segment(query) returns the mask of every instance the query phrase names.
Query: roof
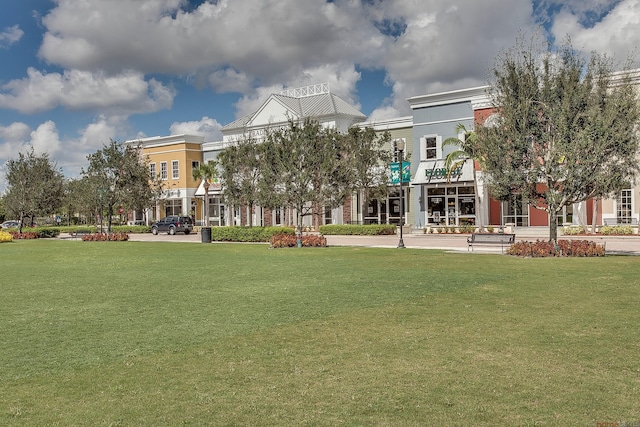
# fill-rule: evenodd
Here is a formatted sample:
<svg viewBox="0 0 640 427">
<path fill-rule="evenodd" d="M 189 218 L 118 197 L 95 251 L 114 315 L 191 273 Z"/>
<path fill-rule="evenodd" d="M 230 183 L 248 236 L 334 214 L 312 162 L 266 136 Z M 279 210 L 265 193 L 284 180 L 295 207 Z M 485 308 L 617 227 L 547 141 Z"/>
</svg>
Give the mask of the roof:
<svg viewBox="0 0 640 427">
<path fill-rule="evenodd" d="M 279 94 L 272 94 L 259 109 L 253 113 L 236 120 L 222 127 L 222 131 L 247 127 L 253 125 L 252 121 L 261 110 L 269 103 L 276 102 L 289 112 L 292 118 L 297 118 L 335 116 L 348 116 L 356 118 L 359 122 L 367 118 L 364 114 L 335 94 L 328 92 L 309 96 L 296 97 Z M 255 125 L 265 125 L 261 123 Z"/>
</svg>

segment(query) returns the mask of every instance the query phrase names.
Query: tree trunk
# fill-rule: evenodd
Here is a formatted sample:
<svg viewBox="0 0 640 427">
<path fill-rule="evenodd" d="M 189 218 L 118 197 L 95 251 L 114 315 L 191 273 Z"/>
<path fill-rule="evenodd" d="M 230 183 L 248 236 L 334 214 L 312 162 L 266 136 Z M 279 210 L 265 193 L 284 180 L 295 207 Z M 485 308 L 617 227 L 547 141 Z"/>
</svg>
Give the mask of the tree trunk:
<svg viewBox="0 0 640 427">
<path fill-rule="evenodd" d="M 549 210 L 549 225 L 550 237 L 550 241 L 557 243 L 558 224 L 557 223 L 557 211 L 553 210 Z"/>
<path fill-rule="evenodd" d="M 597 197 L 593 199 L 593 213 L 592 222 L 591 233 L 594 234 L 596 233 L 597 219 L 598 214 L 599 200 L 601 200 Z"/>
</svg>

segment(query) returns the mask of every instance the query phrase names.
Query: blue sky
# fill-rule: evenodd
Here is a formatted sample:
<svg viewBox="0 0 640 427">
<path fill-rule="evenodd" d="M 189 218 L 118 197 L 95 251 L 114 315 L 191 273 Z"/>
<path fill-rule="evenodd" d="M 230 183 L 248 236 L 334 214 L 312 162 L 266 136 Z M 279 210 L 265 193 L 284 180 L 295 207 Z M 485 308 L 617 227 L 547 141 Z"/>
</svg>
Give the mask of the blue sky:
<svg viewBox="0 0 640 427">
<path fill-rule="evenodd" d="M 32 145 L 37 152 L 47 152 L 67 176 L 76 176 L 86 163 L 86 157 L 111 139 L 121 140 L 182 133 L 203 134 L 208 142 L 221 139 L 220 127 L 256 109 L 272 92 L 328 81 L 332 91 L 362 110 L 371 120 L 410 115 L 407 97 L 485 84 L 496 53 L 513 45 L 518 36 L 540 31 L 552 41 L 570 36 L 576 48 L 610 54 L 619 60 L 639 56 L 640 0 L 421 0 L 191 0 L 0 0 L 0 192 L 4 186 L 4 163 Z"/>
</svg>

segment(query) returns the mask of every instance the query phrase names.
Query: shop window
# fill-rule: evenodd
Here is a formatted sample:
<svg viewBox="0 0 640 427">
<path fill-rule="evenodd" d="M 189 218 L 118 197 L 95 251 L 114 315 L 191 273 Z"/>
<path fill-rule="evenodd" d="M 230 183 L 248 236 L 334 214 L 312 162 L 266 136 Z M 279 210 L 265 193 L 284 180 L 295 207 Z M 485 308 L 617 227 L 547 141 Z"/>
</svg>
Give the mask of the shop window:
<svg viewBox="0 0 640 427">
<path fill-rule="evenodd" d="M 529 214 L 528 216 L 529 207 L 527 203 L 524 203 L 522 197 L 516 196 L 512 196 L 510 200 L 503 203 L 503 224 L 514 224 L 517 226 L 529 226 Z"/>
<path fill-rule="evenodd" d="M 617 223 L 622 224 L 632 224 L 632 193 L 631 189 L 622 189 L 618 194 L 616 200 L 616 217 Z"/>
<path fill-rule="evenodd" d="M 165 216 L 176 215 L 182 215 L 182 200 L 180 199 L 171 199 L 165 201 Z"/>
</svg>

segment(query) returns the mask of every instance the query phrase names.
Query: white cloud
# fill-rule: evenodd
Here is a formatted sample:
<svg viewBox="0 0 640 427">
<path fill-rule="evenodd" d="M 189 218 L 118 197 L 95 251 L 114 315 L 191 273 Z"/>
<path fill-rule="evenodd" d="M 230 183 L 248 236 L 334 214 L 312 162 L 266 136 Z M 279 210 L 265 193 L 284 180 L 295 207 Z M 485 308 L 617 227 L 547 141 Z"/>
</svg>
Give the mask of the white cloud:
<svg viewBox="0 0 640 427">
<path fill-rule="evenodd" d="M 87 110 L 112 111 L 121 114 L 146 113 L 153 112 L 170 107 L 175 96 L 175 90 L 153 79 L 146 81 L 142 73 L 131 71 L 124 71 L 116 75 L 111 76 L 99 71 L 94 72 L 75 70 L 69 70 L 62 73 L 45 73 L 30 67 L 25 78 L 4 83 L 0 91 L 0 108 L 14 109 L 24 113 L 32 113 L 45 111 L 61 106 L 71 110 Z"/>
<path fill-rule="evenodd" d="M 552 33 L 557 39 L 561 39 L 569 35 L 575 48 L 588 52 L 595 51 L 608 54 L 620 61 L 624 61 L 638 55 L 640 47 L 637 35 L 637 30 L 640 26 L 640 0 L 622 0 L 601 21 L 591 26 L 582 25 L 582 11 L 574 12 L 571 8 L 566 8 L 556 16 L 552 29 Z"/>
<path fill-rule="evenodd" d="M 0 48 L 7 48 L 13 44 L 17 42 L 24 36 L 24 32 L 16 25 L 11 27 L 7 28 L 0 33 Z"/>
<path fill-rule="evenodd" d="M 220 130 L 222 125 L 214 119 L 204 116 L 200 121 L 174 122 L 170 127 L 171 135 L 189 134 L 190 135 L 202 135 L 207 142 L 222 140 L 222 134 Z"/>
</svg>

